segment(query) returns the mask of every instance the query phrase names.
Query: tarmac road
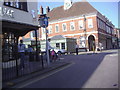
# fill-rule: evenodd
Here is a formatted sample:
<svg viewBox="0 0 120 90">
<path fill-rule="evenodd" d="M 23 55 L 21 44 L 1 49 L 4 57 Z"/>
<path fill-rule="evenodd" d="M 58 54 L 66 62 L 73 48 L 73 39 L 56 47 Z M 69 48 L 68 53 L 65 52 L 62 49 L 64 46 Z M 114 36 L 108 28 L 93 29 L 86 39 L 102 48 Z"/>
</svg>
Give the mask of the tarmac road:
<svg viewBox="0 0 120 90">
<path fill-rule="evenodd" d="M 92 54 L 74 55 L 68 55 L 64 56 L 64 60 L 68 61 L 66 62 L 71 62 L 71 64 L 69 66 L 59 69 L 44 76 L 37 77 L 28 81 L 26 81 L 17 86 L 17 88 L 118 88 L 118 57 L 117 50 L 115 51 L 109 51 L 96 54 Z"/>
</svg>

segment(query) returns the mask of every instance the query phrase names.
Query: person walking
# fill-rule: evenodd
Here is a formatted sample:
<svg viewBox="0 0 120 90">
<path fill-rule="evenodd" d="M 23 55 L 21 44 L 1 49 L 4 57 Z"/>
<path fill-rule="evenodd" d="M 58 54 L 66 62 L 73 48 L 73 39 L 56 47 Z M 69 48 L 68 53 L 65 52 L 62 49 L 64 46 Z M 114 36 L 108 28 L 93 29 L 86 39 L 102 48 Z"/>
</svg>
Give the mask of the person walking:
<svg viewBox="0 0 120 90">
<path fill-rule="evenodd" d="M 78 55 L 79 44 L 78 46 L 77 42 L 75 47 L 76 51 L 76 55 Z"/>
<path fill-rule="evenodd" d="M 50 61 L 51 61 L 51 49 L 53 49 L 55 48 L 51 47 L 50 43 L 51 39 L 49 37 L 47 44 L 48 44 L 48 48 Z"/>
<path fill-rule="evenodd" d="M 93 41 L 92 44 L 93 50 L 94 55 L 95 54 L 96 46 L 95 41 Z"/>
<path fill-rule="evenodd" d="M 54 48 L 51 52 L 51 57 L 52 61 L 55 61 L 55 53 Z"/>
<path fill-rule="evenodd" d="M 20 58 L 20 67 L 23 71 L 24 66 L 25 54 L 26 47 L 24 43 L 23 45 L 23 40 L 20 40 L 20 44 L 18 44 L 18 51 Z"/>
<path fill-rule="evenodd" d="M 99 42 L 99 46 L 101 53 L 102 51 L 103 46 L 101 42 Z"/>
<path fill-rule="evenodd" d="M 34 61 L 33 49 L 31 45 L 28 45 L 28 49 L 27 50 L 29 57 L 29 61 Z"/>
</svg>

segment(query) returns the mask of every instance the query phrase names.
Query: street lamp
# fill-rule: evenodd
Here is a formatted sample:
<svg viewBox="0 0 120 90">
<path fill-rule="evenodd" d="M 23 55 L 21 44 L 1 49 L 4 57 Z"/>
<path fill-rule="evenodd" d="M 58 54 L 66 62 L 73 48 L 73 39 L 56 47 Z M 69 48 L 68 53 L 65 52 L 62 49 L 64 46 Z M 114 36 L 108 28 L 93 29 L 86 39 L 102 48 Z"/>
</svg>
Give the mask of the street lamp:
<svg viewBox="0 0 120 90">
<path fill-rule="evenodd" d="M 85 42 L 85 46 L 87 52 L 86 41 L 87 43 L 86 36 L 86 19 L 85 15 L 83 15 L 84 19 L 84 32 Z"/>
<path fill-rule="evenodd" d="M 39 18 L 39 26 L 45 28 L 46 34 L 46 50 L 47 60 L 48 66 L 50 63 L 49 55 L 48 46 L 48 29 L 47 31 L 48 23 L 48 19 L 50 18 L 45 15 L 47 14 L 41 14 Z"/>
</svg>

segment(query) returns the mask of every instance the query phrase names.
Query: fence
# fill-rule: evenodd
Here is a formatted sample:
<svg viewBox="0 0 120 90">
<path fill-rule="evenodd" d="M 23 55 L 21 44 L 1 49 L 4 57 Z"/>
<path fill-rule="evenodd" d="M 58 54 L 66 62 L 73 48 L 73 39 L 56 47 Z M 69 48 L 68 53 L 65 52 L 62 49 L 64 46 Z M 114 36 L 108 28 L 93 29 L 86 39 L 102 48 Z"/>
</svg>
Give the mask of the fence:
<svg viewBox="0 0 120 90">
<path fill-rule="evenodd" d="M 21 77 L 25 75 L 27 75 L 35 72 L 38 71 L 42 70 L 48 66 L 47 62 L 46 58 L 47 60 L 46 54 L 44 51 L 42 54 L 42 51 L 40 55 L 38 55 L 38 59 L 36 61 L 36 57 L 35 52 L 33 56 L 34 58 L 33 60 L 29 59 L 29 55 L 26 55 L 25 58 L 24 63 L 24 67 L 22 70 L 20 67 L 20 59 L 6 61 L 2 61 L 2 81 L 5 82 L 16 78 Z M 56 61 L 60 60 L 61 55 L 56 55 L 58 56 L 56 60 L 53 59 L 53 61 L 52 61 L 52 57 L 50 61 L 51 62 L 55 62 Z"/>
<path fill-rule="evenodd" d="M 35 59 L 35 55 L 32 56 L 34 56 L 34 60 L 30 61 L 29 58 L 29 57 L 27 54 L 25 57 L 24 63 L 24 67 L 22 70 L 20 67 L 20 59 L 6 61 L 2 61 L 2 77 L 3 83 L 5 81 L 9 81 L 9 80 L 17 78 L 31 73 L 41 70 L 46 67 L 47 67 L 47 63 L 45 59 L 43 61 L 43 55 L 39 55 L 37 62 Z"/>
</svg>

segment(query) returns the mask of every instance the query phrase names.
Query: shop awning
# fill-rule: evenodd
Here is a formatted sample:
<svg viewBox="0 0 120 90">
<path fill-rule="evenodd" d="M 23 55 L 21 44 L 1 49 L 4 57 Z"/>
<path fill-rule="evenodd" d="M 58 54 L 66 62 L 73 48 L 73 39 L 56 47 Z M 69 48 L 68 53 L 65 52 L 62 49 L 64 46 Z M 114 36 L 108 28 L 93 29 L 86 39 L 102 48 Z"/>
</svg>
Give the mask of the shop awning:
<svg viewBox="0 0 120 90">
<path fill-rule="evenodd" d="M 6 20 L 2 20 L 2 32 L 12 32 L 17 34 L 15 35 L 22 36 L 23 36 L 29 32 L 29 31 L 38 30 L 39 27 L 37 26 L 24 23 L 16 22 Z"/>
</svg>

